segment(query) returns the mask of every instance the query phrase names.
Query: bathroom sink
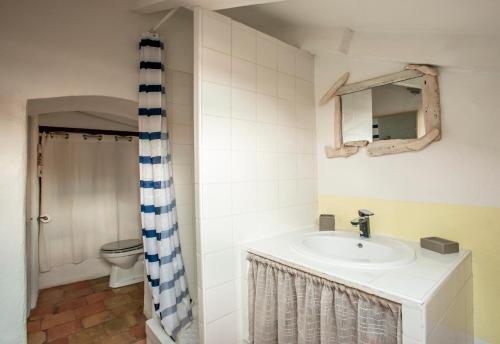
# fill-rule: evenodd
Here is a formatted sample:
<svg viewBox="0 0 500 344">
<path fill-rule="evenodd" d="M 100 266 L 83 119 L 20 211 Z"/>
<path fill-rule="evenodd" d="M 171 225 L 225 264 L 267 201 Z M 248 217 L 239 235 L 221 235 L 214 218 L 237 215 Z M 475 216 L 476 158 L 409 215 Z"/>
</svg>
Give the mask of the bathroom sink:
<svg viewBox="0 0 500 344">
<path fill-rule="evenodd" d="M 375 235 L 369 238 L 361 238 L 357 232 L 339 231 L 332 232 L 318 232 L 305 234 L 294 240 L 291 245 L 292 249 L 298 253 L 308 258 L 322 262 L 335 265 L 352 268 L 375 269 L 388 269 L 401 267 L 410 263 L 415 260 L 415 252 L 413 248 L 400 241 L 383 236 Z"/>
</svg>

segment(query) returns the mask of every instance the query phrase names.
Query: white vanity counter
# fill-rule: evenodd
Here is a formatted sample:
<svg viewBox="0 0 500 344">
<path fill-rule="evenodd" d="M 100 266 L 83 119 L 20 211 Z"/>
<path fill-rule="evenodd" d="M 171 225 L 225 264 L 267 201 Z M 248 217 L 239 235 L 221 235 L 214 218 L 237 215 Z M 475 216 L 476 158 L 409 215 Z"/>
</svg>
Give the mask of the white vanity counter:
<svg viewBox="0 0 500 344">
<path fill-rule="evenodd" d="M 403 329 L 404 343 L 469 343 L 472 339 L 472 281 L 471 252 L 464 249 L 457 253 L 444 255 L 420 248 L 419 243 L 399 240 L 415 250 L 415 260 L 403 267 L 387 269 L 369 269 L 338 266 L 300 253 L 292 247 L 299 240 L 315 230 L 311 229 L 291 233 L 247 244 L 246 251 L 360 290 L 403 304 Z M 362 243 L 371 239 L 359 239 Z"/>
</svg>

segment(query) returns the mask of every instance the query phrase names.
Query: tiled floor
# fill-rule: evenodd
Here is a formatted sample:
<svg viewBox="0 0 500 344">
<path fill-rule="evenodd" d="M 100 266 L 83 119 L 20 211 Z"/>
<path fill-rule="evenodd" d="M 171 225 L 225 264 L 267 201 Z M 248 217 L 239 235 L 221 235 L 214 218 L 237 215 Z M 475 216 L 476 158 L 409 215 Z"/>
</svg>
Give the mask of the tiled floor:
<svg viewBox="0 0 500 344">
<path fill-rule="evenodd" d="M 39 295 L 37 307 L 31 313 L 28 323 L 28 344 L 35 344 L 49 343 L 54 344 L 95 344 L 99 343 L 114 344 L 145 344 L 145 318 L 142 312 L 143 306 L 143 284 L 140 283 L 120 288 L 111 289 L 108 285 L 108 277 L 74 283 L 42 290 Z"/>
</svg>

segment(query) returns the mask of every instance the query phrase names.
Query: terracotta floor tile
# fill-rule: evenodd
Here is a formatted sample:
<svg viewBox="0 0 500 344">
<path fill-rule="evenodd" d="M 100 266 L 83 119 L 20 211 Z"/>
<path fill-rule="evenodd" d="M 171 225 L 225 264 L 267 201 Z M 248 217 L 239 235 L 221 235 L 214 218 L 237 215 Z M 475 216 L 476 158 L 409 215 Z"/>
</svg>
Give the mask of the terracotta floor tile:
<svg viewBox="0 0 500 344">
<path fill-rule="evenodd" d="M 49 344 L 69 344 L 69 337 L 63 337 L 65 338 L 60 338 L 53 341 L 50 341 Z"/>
<path fill-rule="evenodd" d="M 104 283 L 108 284 L 109 282 L 109 276 L 104 276 L 99 278 L 91 280 L 88 281 L 90 285 L 94 285 L 102 283 Z"/>
<path fill-rule="evenodd" d="M 92 290 L 95 292 L 103 291 L 107 290 L 111 290 L 111 289 L 108 282 L 104 282 L 104 283 L 95 284 L 91 286 Z"/>
<path fill-rule="evenodd" d="M 130 295 L 117 295 L 104 301 L 106 308 L 110 309 L 128 304 L 133 303 L 134 301 Z"/>
<path fill-rule="evenodd" d="M 70 344 L 88 344 L 93 342 L 95 338 L 102 337 L 107 335 L 103 325 L 98 325 L 93 327 L 85 329 L 84 328 L 77 332 L 69 336 L 69 340 Z"/>
<path fill-rule="evenodd" d="M 116 318 L 104 323 L 104 326 L 107 334 L 112 335 L 126 330 L 129 328 L 129 324 L 126 318 Z"/>
<path fill-rule="evenodd" d="M 28 334 L 28 344 L 41 344 L 45 343 L 46 337 L 46 333 L 42 331 L 37 331 L 39 332 L 33 332 Z"/>
<path fill-rule="evenodd" d="M 86 305 L 75 310 L 75 314 L 77 318 L 81 318 L 89 316 L 94 314 L 99 313 L 105 310 L 105 307 L 103 302 L 99 302 L 87 305 Z"/>
<path fill-rule="evenodd" d="M 129 332 L 123 332 L 115 335 L 103 337 L 101 338 L 97 338 L 94 343 L 97 344 L 129 344 L 134 343 L 137 339 Z"/>
<path fill-rule="evenodd" d="M 133 285 L 126 286 L 118 288 L 113 288 L 112 291 L 115 294 L 125 294 L 135 292 L 137 292 L 139 289 L 137 285 L 133 284 Z"/>
<path fill-rule="evenodd" d="M 89 287 L 85 287 L 83 288 L 82 288 L 65 292 L 64 298 L 66 299 L 64 300 L 71 300 L 89 295 L 93 293 L 94 291 Z"/>
<path fill-rule="evenodd" d="M 84 281 L 82 281 L 69 284 L 61 286 L 61 289 L 64 291 L 72 291 L 90 287 L 90 284 L 88 280 Z"/>
<path fill-rule="evenodd" d="M 40 331 L 41 325 L 41 320 L 36 320 L 32 321 L 28 321 L 27 326 L 27 333 L 34 332 Z"/>
<path fill-rule="evenodd" d="M 94 303 L 108 299 L 114 296 L 113 292 L 110 290 L 104 290 L 106 291 L 96 292 L 86 296 L 87 303 L 91 304 Z"/>
<path fill-rule="evenodd" d="M 116 316 L 120 316 L 126 314 L 135 314 L 142 313 L 143 311 L 143 303 L 134 302 L 132 303 L 131 303 L 116 307 L 111 309 L 111 310 L 115 315 Z"/>
<path fill-rule="evenodd" d="M 64 324 L 52 327 L 47 330 L 47 338 L 48 342 L 61 338 L 66 337 L 76 332 L 77 330 L 81 328 L 81 325 L 79 320 L 75 320 Z"/>
<path fill-rule="evenodd" d="M 46 291 L 42 290 L 39 295 L 38 298 L 37 302 L 41 304 L 43 304 L 47 302 L 53 303 L 56 301 L 63 300 L 64 298 L 64 291 L 61 289 L 57 289 L 51 288 L 50 290 Z"/>
<path fill-rule="evenodd" d="M 41 329 L 43 330 L 62 324 L 75 320 L 76 318 L 73 310 L 69 310 L 61 313 L 47 315 L 43 317 L 41 324 Z"/>
<path fill-rule="evenodd" d="M 87 303 L 86 297 L 82 297 L 63 302 L 59 304 L 57 312 L 59 313 L 62 312 L 69 310 L 73 310 L 84 306 L 88 304 Z"/>
<path fill-rule="evenodd" d="M 104 311 L 99 313 L 98 313 L 81 319 L 83 327 L 86 328 L 92 327 L 103 323 L 113 319 L 114 317 L 113 313 L 110 311 Z"/>
<path fill-rule="evenodd" d="M 28 319 L 33 320 L 40 319 L 47 315 L 52 314 L 55 312 L 55 306 L 51 304 L 45 304 L 47 305 L 42 305 L 38 307 L 37 307 L 30 312 L 30 318 Z"/>
<path fill-rule="evenodd" d="M 115 344 L 145 344 L 144 337 L 145 317 L 143 313 L 143 287 L 142 283 L 115 289 L 109 288 L 109 277 L 104 277 L 93 280 L 79 282 L 40 291 L 38 306 L 31 313 L 27 327 L 29 344 L 91 344 L 98 343 Z"/>
<path fill-rule="evenodd" d="M 130 328 L 130 332 L 137 338 L 141 339 L 146 337 L 145 330 L 145 323 L 142 323 Z"/>
</svg>

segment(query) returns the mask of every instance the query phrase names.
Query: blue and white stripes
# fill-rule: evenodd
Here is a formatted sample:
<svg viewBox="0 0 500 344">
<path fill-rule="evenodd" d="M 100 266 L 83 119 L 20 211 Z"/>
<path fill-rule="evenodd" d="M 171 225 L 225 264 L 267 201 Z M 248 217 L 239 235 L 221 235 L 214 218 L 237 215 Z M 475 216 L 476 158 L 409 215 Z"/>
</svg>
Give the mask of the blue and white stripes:
<svg viewBox="0 0 500 344">
<path fill-rule="evenodd" d="M 141 201 L 141 215 L 147 277 L 152 291 L 153 301 L 156 310 L 166 331 L 171 337 L 176 338 L 179 331 L 192 322 L 192 315 L 189 292 L 187 286 L 179 239 L 175 195 L 173 184 L 170 149 L 168 137 L 166 114 L 163 104 L 165 89 L 162 84 L 162 76 L 164 68 L 162 61 L 163 44 L 157 34 L 146 33 L 141 36 L 140 47 L 141 60 L 140 64 L 139 107 L 139 154 Z"/>
</svg>

